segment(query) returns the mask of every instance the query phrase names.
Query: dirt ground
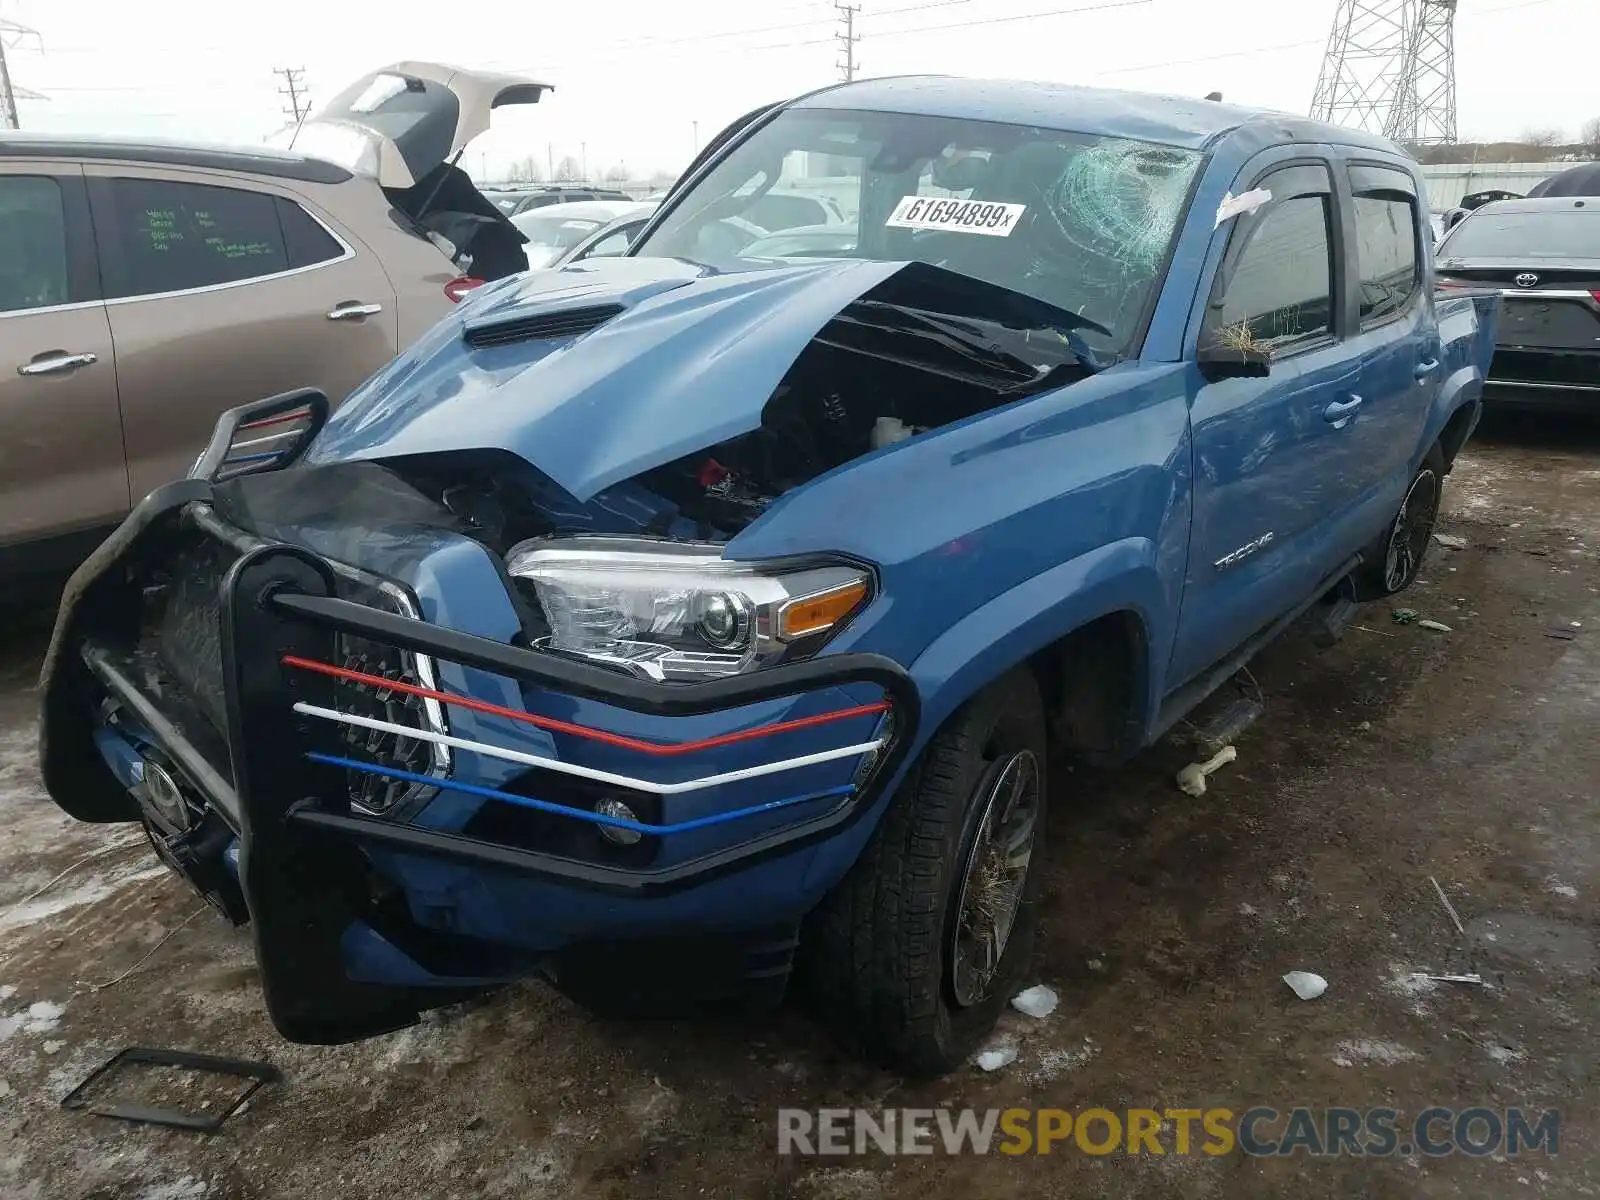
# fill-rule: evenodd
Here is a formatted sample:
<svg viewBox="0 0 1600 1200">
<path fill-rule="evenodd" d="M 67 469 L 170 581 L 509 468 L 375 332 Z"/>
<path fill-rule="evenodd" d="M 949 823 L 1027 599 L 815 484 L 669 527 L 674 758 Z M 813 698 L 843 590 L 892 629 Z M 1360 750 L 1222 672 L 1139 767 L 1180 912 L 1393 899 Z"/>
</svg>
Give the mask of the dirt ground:
<svg viewBox="0 0 1600 1200">
<path fill-rule="evenodd" d="M 34 680 L 43 627 L 11 631 L 0 657 L 0 1197 L 174 1200 L 232 1197 L 917 1197 L 1600 1196 L 1600 1144 L 1595 1140 L 1600 946 L 1600 428 L 1520 420 L 1487 427 L 1457 465 L 1440 529 L 1468 545 L 1434 550 L 1406 604 L 1451 627 L 1448 633 L 1395 624 L 1378 605 L 1330 652 L 1291 636 L 1254 665 L 1268 711 L 1198 801 L 1172 786 L 1187 754 L 1166 745 L 1111 776 L 1056 775 L 1036 979 L 1057 989 L 1062 1005 L 1043 1021 L 1008 1013 L 1000 1034 L 1020 1055 L 993 1075 L 971 1067 L 934 1084 L 914 1085 L 844 1060 L 798 1011 L 744 1024 L 620 1023 L 593 1019 L 542 985 L 530 985 L 361 1045 L 327 1050 L 283 1044 L 263 1016 L 248 943 L 157 867 L 129 829 L 77 826 L 44 800 L 34 767 Z M 1556 1107 L 1563 1115 L 1559 1155 L 1318 1160 L 1109 1155 L 799 1158 L 776 1155 L 778 1107 L 1293 1107 Z M 58 1102 L 91 1068 L 130 1043 L 268 1059 L 285 1073 L 211 1139 L 63 1111 Z M 1293 968 L 1326 976 L 1327 995 L 1302 1003 L 1279 978 Z M 1488 986 L 1418 982 L 1411 972 L 1480 972 Z M 1468 931 L 1458 936 L 1429 879 L 1444 887 Z"/>
</svg>

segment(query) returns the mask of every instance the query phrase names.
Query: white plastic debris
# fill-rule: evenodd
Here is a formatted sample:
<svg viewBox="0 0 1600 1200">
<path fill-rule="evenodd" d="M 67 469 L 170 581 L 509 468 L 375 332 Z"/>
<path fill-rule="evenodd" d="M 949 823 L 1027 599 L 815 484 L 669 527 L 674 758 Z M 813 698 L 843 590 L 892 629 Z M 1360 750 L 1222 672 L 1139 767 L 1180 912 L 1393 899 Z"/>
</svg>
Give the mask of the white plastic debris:
<svg viewBox="0 0 1600 1200">
<path fill-rule="evenodd" d="M 1041 984 L 1026 989 L 1014 997 L 1011 1002 L 1013 1008 L 1027 1016 L 1037 1019 L 1046 1018 L 1055 1010 L 1059 1002 L 1057 993 L 1049 987 Z"/>
<path fill-rule="evenodd" d="M 1433 631 L 1446 633 L 1453 632 L 1451 627 L 1440 622 L 1430 619 L 1423 619 L 1416 622 L 1419 628 L 1427 629 Z"/>
<path fill-rule="evenodd" d="M 1433 974 L 1421 972 L 1412 972 L 1412 979 L 1443 983 L 1451 983 L 1484 986 L 1485 982 L 1480 974 Z"/>
<path fill-rule="evenodd" d="M 1290 971 L 1281 978 L 1294 992 L 1299 999 L 1306 1001 L 1317 999 L 1325 993 L 1329 983 L 1322 977 L 1313 973 L 1302 971 Z"/>
<path fill-rule="evenodd" d="M 1457 550 L 1466 549 L 1469 544 L 1466 538 L 1454 535 L 1435 533 L 1432 538 L 1441 545 L 1447 548 Z"/>
<path fill-rule="evenodd" d="M 984 1071 L 989 1072 L 997 1071 L 1013 1063 L 1018 1058 L 1018 1049 L 1013 1045 L 1007 1045 L 980 1052 L 975 1059 L 976 1065 Z"/>
<path fill-rule="evenodd" d="M 1208 760 L 1189 764 L 1178 773 L 1176 780 L 1181 790 L 1194 797 L 1203 796 L 1207 790 L 1206 777 L 1213 773 L 1225 764 L 1235 761 L 1238 756 L 1235 747 L 1230 745 L 1223 748 Z"/>
<path fill-rule="evenodd" d="M 1231 218 L 1255 212 L 1273 199 L 1271 191 L 1262 187 L 1244 193 L 1236 197 L 1229 192 L 1219 206 L 1216 219 L 1216 227 Z"/>
<path fill-rule="evenodd" d="M 11 1094 L 11 1085 L 4 1079 L 0 1079 L 0 1099 L 4 1099 Z"/>
</svg>

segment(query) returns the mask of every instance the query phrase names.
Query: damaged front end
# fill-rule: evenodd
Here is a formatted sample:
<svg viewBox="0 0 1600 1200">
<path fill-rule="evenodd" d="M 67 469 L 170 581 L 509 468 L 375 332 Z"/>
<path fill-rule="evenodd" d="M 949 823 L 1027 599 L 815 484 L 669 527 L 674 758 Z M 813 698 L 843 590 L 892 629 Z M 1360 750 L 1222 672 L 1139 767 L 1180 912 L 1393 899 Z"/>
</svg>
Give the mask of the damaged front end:
<svg viewBox="0 0 1600 1200">
<path fill-rule="evenodd" d="M 839 834 L 876 810 L 917 735 L 919 696 L 902 666 L 882 656 L 837 648 L 840 634 L 880 598 L 875 566 L 815 548 L 779 561 L 737 562 L 725 545 L 793 490 L 895 443 L 1081 378 L 1097 367 L 1074 339 L 1079 319 L 1005 290 L 919 264 L 856 263 L 774 271 L 767 280 L 700 279 L 677 264 L 648 279 L 631 263 L 616 280 L 580 277 L 560 304 L 509 303 L 499 290 L 444 324 L 331 418 L 315 393 L 277 397 L 226 415 L 193 477 L 152 494 L 68 585 L 44 672 L 41 756 L 46 786 L 63 808 L 84 820 L 143 820 L 164 859 L 254 936 L 269 1010 L 284 1036 L 306 1042 L 342 1042 L 393 1028 L 472 989 L 539 971 L 591 1003 L 675 994 L 781 994 L 800 919 L 849 864 L 828 858 Z"/>
</svg>

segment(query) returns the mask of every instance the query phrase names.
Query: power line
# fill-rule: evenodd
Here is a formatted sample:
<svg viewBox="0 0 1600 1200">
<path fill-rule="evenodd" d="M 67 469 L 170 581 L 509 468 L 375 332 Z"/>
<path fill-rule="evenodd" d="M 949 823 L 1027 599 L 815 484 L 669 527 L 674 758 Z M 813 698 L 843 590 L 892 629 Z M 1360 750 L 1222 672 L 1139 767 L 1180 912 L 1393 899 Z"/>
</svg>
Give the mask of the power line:
<svg viewBox="0 0 1600 1200">
<path fill-rule="evenodd" d="M 1105 0 L 1105 2 L 1076 7 L 985 18 L 895 30 L 872 35 L 879 39 L 952 29 L 969 28 L 1026 20 L 1041 19 L 1060 16 L 1151 5 L 1155 0 Z M 936 7 L 936 4 L 916 7 Z M 893 11 L 912 11 L 906 9 Z"/>
<path fill-rule="evenodd" d="M 274 68 L 274 74 L 281 75 L 285 81 L 285 86 L 278 89 L 279 94 L 288 98 L 289 106 L 281 110 L 298 125 L 303 122 L 310 109 L 309 97 L 306 92 L 303 83 L 304 68 Z"/>
</svg>

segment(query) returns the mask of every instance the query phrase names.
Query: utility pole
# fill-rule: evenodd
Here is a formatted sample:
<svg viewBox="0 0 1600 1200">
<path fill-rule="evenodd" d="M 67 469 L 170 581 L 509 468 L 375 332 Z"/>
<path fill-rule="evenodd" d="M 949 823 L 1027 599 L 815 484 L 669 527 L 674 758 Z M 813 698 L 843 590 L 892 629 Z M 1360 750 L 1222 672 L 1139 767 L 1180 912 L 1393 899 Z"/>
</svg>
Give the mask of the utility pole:
<svg viewBox="0 0 1600 1200">
<path fill-rule="evenodd" d="M 278 89 L 279 93 L 287 98 L 289 106 L 282 110 L 298 125 L 304 121 L 310 110 L 310 100 L 303 82 L 304 68 L 276 68 L 274 73 L 283 77 L 286 85 Z"/>
<path fill-rule="evenodd" d="M 855 31 L 854 17 L 861 11 L 860 3 L 852 5 L 843 0 L 835 0 L 834 6 L 839 13 L 842 26 L 842 31 L 833 35 L 840 46 L 842 57 L 838 64 L 842 79 L 848 82 L 854 80 L 859 66 L 856 57 L 855 48 L 861 37 Z"/>
</svg>

